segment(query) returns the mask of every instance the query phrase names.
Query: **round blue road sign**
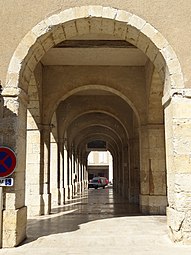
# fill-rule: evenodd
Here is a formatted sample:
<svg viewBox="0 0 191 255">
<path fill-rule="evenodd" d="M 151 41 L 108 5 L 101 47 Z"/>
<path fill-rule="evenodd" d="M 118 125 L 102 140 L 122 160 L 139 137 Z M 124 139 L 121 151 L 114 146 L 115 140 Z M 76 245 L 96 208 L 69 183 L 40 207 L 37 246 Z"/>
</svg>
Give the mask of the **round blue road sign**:
<svg viewBox="0 0 191 255">
<path fill-rule="evenodd" d="M 10 148 L 4 147 L 0 147 L 0 178 L 9 176 L 10 175 L 14 172 L 16 165 L 16 158 L 15 154 Z"/>
</svg>

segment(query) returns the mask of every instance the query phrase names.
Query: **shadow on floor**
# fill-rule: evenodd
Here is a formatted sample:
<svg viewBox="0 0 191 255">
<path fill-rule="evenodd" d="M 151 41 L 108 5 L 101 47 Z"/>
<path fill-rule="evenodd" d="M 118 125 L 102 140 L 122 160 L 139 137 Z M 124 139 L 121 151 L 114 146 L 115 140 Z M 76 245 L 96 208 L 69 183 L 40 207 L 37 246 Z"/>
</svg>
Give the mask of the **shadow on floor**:
<svg viewBox="0 0 191 255">
<path fill-rule="evenodd" d="M 27 230 L 27 238 L 21 245 L 31 242 L 43 236 L 74 231 L 78 230 L 81 224 L 87 223 L 93 221 L 102 220 L 116 217 L 135 216 L 141 216 L 138 205 L 129 204 L 126 200 L 118 195 L 114 194 L 112 187 L 108 187 L 105 189 L 98 189 L 96 190 L 92 189 L 85 191 L 83 195 L 77 197 L 65 205 L 57 207 L 53 209 L 50 215 L 44 216 L 38 216 L 34 218 L 28 219 Z"/>
</svg>

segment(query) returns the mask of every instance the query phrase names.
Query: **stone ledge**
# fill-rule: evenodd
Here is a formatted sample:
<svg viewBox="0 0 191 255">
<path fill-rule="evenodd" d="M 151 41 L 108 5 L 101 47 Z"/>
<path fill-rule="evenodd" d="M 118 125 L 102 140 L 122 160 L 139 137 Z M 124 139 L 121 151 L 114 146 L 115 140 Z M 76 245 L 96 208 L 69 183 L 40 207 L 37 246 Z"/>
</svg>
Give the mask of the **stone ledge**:
<svg viewBox="0 0 191 255">
<path fill-rule="evenodd" d="M 187 88 L 189 89 L 183 88 L 179 88 L 181 89 L 170 89 L 170 91 L 166 92 L 162 99 L 162 104 L 165 108 L 165 104 L 166 106 L 171 100 L 171 99 L 176 97 L 176 98 L 180 97 L 178 98 L 184 98 L 191 99 L 191 89 Z"/>
</svg>

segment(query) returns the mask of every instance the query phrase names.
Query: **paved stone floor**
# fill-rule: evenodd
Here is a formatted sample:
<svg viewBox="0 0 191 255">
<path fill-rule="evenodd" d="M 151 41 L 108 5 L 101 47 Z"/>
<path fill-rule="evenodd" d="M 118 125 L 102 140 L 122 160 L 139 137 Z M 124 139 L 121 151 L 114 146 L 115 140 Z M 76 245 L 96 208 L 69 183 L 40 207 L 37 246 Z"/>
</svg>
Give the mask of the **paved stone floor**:
<svg viewBox="0 0 191 255">
<path fill-rule="evenodd" d="M 104 254 L 119 255 L 191 255 L 191 246 L 183 246 L 171 243 L 167 236 L 166 225 L 166 216 L 144 216 L 140 215 L 136 206 L 129 205 L 121 198 L 113 194 L 112 188 L 93 190 L 91 189 L 82 195 L 82 197 L 73 199 L 73 201 L 64 206 L 60 206 L 52 210 L 52 214 L 48 216 L 35 217 L 28 220 L 28 231 L 27 229 L 28 238 L 21 246 L 14 248 L 0 250 L 0 254 L 9 255 L 56 255 L 60 254 L 65 255 L 106 255 Z"/>
</svg>

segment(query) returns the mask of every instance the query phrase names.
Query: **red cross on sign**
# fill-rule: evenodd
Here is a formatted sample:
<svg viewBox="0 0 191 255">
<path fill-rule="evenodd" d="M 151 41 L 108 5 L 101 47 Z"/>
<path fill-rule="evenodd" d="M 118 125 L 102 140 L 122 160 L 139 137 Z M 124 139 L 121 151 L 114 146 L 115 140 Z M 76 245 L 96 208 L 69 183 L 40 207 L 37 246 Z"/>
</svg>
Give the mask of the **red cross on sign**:
<svg viewBox="0 0 191 255">
<path fill-rule="evenodd" d="M 14 172 L 16 165 L 16 158 L 15 154 L 10 148 L 6 147 L 0 147 L 0 178 L 9 176 L 10 175 Z"/>
</svg>

